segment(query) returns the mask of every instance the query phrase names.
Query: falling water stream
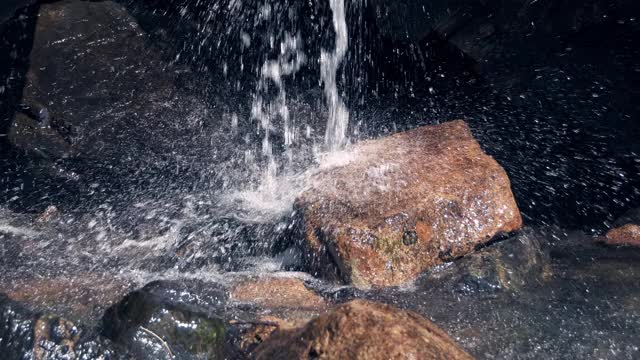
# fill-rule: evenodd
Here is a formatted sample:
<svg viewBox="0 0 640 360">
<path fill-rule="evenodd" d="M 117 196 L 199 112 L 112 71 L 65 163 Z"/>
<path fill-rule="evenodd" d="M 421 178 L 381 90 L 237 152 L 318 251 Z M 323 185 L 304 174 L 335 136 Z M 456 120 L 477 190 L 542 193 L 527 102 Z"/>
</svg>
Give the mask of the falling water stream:
<svg viewBox="0 0 640 360">
<path fill-rule="evenodd" d="M 320 61 L 322 78 L 324 85 L 324 91 L 327 105 L 329 112 L 325 136 L 325 143 L 330 150 L 336 150 L 345 143 L 346 139 L 347 128 L 349 120 L 349 112 L 339 95 L 337 86 L 336 77 L 337 71 L 345 55 L 348 48 L 348 37 L 345 16 L 344 0 L 330 0 L 332 12 L 333 24 L 336 35 L 335 48 L 332 52 L 322 51 Z"/>
<path fill-rule="evenodd" d="M 249 166 L 262 172 L 259 183 L 246 191 L 232 191 L 231 201 L 239 200 L 253 218 L 264 217 L 270 220 L 289 211 L 296 196 L 304 187 L 314 169 L 292 167 L 294 155 L 295 145 L 304 137 L 310 138 L 310 128 L 304 119 L 296 122 L 296 114 L 291 114 L 284 78 L 294 76 L 308 60 L 302 50 L 303 40 L 299 34 L 293 35 L 286 32 L 280 44 L 273 45 L 277 50 L 277 59 L 267 59 L 262 65 L 256 91 L 252 99 L 251 116 L 256 121 L 260 131 L 263 135 L 260 152 L 262 159 L 261 165 L 255 163 L 258 158 L 251 149 L 244 157 Z M 323 86 L 327 113 L 324 141 L 324 146 L 314 145 L 313 151 L 315 162 L 324 161 L 327 166 L 327 160 L 336 157 L 327 154 L 340 150 L 347 140 L 347 130 L 349 119 L 349 111 L 340 97 L 336 79 L 338 71 L 348 49 L 348 38 L 344 0 L 331 0 L 332 22 L 335 33 L 335 49 L 328 51 L 323 49 L 319 58 L 321 79 Z M 276 132 L 281 132 L 281 136 L 284 140 L 282 145 L 284 156 L 274 153 L 274 145 L 271 139 Z M 276 88 L 276 95 L 270 99 L 267 92 L 274 84 Z M 268 16 L 269 11 L 263 10 L 263 16 Z M 273 34 L 269 42 L 274 42 Z"/>
</svg>

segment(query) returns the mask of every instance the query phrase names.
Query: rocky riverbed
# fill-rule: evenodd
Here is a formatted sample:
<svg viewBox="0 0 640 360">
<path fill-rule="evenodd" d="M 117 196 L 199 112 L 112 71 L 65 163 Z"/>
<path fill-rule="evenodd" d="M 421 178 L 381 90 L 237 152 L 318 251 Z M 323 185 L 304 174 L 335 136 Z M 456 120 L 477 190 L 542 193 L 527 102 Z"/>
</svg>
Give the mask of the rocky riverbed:
<svg viewBox="0 0 640 360">
<path fill-rule="evenodd" d="M 432 358 L 466 357 L 461 350 L 477 358 L 549 357 L 554 358 L 634 358 L 640 351 L 635 342 L 640 322 L 640 281 L 640 250 L 628 247 L 604 247 L 583 233 L 565 233 L 556 229 L 527 229 L 485 247 L 472 254 L 425 272 L 416 280 L 403 286 L 364 290 L 319 279 L 303 272 L 267 271 L 259 272 L 182 273 L 171 271 L 143 276 L 129 271 L 112 273 L 107 269 L 84 269 L 82 265 L 67 268 L 61 274 L 31 274 L 19 270 L 26 262 L 30 234 L 18 234 L 3 226 L 4 259 L 14 258 L 12 266 L 3 266 L 2 331 L 2 351 L 18 358 L 32 354 L 46 358 L 72 357 L 91 358 L 99 355 L 108 358 L 130 357 L 150 359 L 167 358 L 271 358 L 270 349 L 286 348 L 296 358 L 365 354 L 372 348 L 382 354 L 396 351 L 421 349 L 420 354 L 433 354 Z M 380 309 L 391 320 L 381 320 L 369 309 L 358 315 L 341 315 L 339 305 L 361 298 L 394 307 Z M 320 323 L 308 323 L 319 316 L 346 316 L 345 332 L 332 333 L 331 340 L 321 340 L 323 329 L 311 330 Z M 449 345 L 417 345 L 417 332 L 443 334 Z M 393 314 L 395 308 L 409 310 L 415 319 L 429 319 L 436 324 L 410 325 Z M 9 253 L 7 243 L 24 247 Z M 293 344 L 301 335 L 311 343 Z M 366 336 L 360 339 L 357 331 L 366 331 Z M 350 326 L 364 326 L 363 330 L 354 330 Z M 376 341 L 376 337 L 386 339 L 384 344 Z M 435 325 L 443 330 L 430 330 Z"/>
</svg>

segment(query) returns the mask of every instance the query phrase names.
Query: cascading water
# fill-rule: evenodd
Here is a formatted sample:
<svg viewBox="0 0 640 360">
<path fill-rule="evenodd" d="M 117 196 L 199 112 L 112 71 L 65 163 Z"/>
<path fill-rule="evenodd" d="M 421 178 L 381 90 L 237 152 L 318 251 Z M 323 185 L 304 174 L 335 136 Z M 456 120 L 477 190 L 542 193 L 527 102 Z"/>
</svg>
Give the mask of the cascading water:
<svg viewBox="0 0 640 360">
<path fill-rule="evenodd" d="M 321 75 L 324 86 L 324 90 L 328 112 L 327 125 L 325 135 L 325 143 L 329 150 L 336 150 L 345 144 L 349 115 L 348 109 L 339 96 L 336 79 L 337 71 L 345 55 L 348 48 L 348 38 L 344 4 L 344 0 L 330 0 L 330 4 L 332 11 L 333 24 L 336 35 L 335 42 L 335 48 L 332 52 L 322 51 L 320 59 L 321 67 Z"/>
<path fill-rule="evenodd" d="M 278 60 L 268 60 L 264 62 L 260 71 L 260 79 L 252 102 L 251 111 L 252 118 L 257 121 L 260 129 L 264 134 L 261 146 L 261 153 L 266 163 L 257 193 L 252 194 L 262 197 L 262 203 L 269 202 L 269 196 L 273 201 L 278 195 L 277 182 L 276 178 L 279 166 L 273 150 L 273 145 L 270 139 L 271 133 L 277 131 L 275 124 L 277 119 L 283 124 L 281 129 L 284 139 L 284 151 L 287 159 L 291 161 L 293 156 L 291 146 L 295 141 L 298 131 L 292 120 L 287 102 L 287 96 L 283 77 L 295 74 L 305 62 L 305 57 L 300 48 L 300 36 L 294 37 L 287 33 L 280 46 Z M 263 94 L 268 92 L 270 83 L 276 84 L 277 92 L 276 98 L 272 100 L 266 100 Z M 256 157 L 250 156 L 248 161 L 253 161 Z"/>
<path fill-rule="evenodd" d="M 298 126 L 290 112 L 284 78 L 294 76 L 306 62 L 306 57 L 302 50 L 302 40 L 299 34 L 294 36 L 286 32 L 284 38 L 279 45 L 278 56 L 275 60 L 265 60 L 259 71 L 260 75 L 251 106 L 251 117 L 257 122 L 258 130 L 263 133 L 260 152 L 263 160 L 262 166 L 252 166 L 261 170 L 260 182 L 255 190 L 234 193 L 233 198 L 240 198 L 245 206 L 257 210 L 260 216 L 269 215 L 277 216 L 285 210 L 289 208 L 296 196 L 304 186 L 305 179 L 313 171 L 308 169 L 290 169 L 294 155 L 292 146 L 303 133 L 302 126 L 307 126 L 304 130 L 306 137 L 310 137 L 310 128 L 304 122 Z M 327 110 L 326 128 L 323 147 L 314 149 L 316 161 L 328 159 L 327 152 L 335 152 L 347 143 L 348 109 L 340 97 L 337 84 L 337 72 L 348 48 L 348 38 L 344 0 L 330 0 L 330 7 L 332 11 L 332 22 L 335 35 L 335 45 L 333 51 L 322 50 L 319 58 L 321 79 Z M 279 154 L 274 153 L 273 134 L 280 132 L 283 139 L 282 147 L 286 164 L 281 164 Z M 256 156 L 250 151 L 246 158 L 250 165 L 255 165 Z M 268 97 L 271 84 L 275 85 L 277 95 Z M 263 17 L 268 17 L 268 13 L 263 11 Z M 258 214 L 252 210 L 252 218 Z M 273 35 L 269 41 L 273 43 Z"/>
</svg>

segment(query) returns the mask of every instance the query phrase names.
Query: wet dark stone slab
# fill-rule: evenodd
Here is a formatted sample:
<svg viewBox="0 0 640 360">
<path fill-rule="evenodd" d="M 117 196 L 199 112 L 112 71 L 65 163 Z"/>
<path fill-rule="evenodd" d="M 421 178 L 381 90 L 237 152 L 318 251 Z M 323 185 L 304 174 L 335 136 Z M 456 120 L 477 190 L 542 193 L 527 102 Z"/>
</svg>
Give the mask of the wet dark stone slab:
<svg viewBox="0 0 640 360">
<path fill-rule="evenodd" d="M 92 336 L 89 332 L 87 337 L 84 330 L 68 320 L 51 314 L 34 312 L 26 308 L 21 304 L 11 300 L 0 293 L 0 352 L 3 358 L 8 360 L 19 359 L 64 359 L 69 358 L 92 359 L 97 358 L 120 359 L 127 358 L 125 349 L 117 349 L 108 339 Z"/>
<path fill-rule="evenodd" d="M 632 359 L 640 354 L 636 341 L 640 327 L 640 257 L 640 251 L 605 248 L 593 244 L 593 239 L 583 234 L 569 235 L 548 231 L 532 235 L 547 255 L 526 251 L 527 244 L 518 244 L 523 235 L 492 245 L 468 259 L 463 259 L 438 272 L 428 274 L 412 288 L 354 295 L 373 299 L 416 311 L 432 320 L 446 331 L 468 351 L 477 358 L 550 358 L 554 359 L 591 358 Z M 498 257 L 487 257 L 491 253 Z"/>
<path fill-rule="evenodd" d="M 129 350 L 136 359 L 171 359 L 175 356 L 181 359 L 217 358 L 225 356 L 231 350 L 226 348 L 227 324 L 224 318 L 224 308 L 226 296 L 223 290 L 210 283 L 186 282 L 153 282 L 141 289 L 129 294 L 118 304 L 107 310 L 103 319 L 102 334 Z"/>
<path fill-rule="evenodd" d="M 170 129 L 174 136 L 181 131 L 172 125 L 174 120 L 162 116 L 164 112 L 170 111 L 176 71 L 163 62 L 159 53 L 145 42 L 145 35 L 123 7 L 111 1 L 85 2 L 73 0 L 42 4 L 39 9 L 21 104 L 8 137 L 16 147 L 48 157 L 57 158 L 72 156 L 95 158 L 116 157 L 122 161 L 128 161 L 126 156 L 134 150 L 137 158 L 145 154 L 159 156 L 159 148 L 170 146 L 167 134 L 161 135 L 162 129 Z"/>
</svg>

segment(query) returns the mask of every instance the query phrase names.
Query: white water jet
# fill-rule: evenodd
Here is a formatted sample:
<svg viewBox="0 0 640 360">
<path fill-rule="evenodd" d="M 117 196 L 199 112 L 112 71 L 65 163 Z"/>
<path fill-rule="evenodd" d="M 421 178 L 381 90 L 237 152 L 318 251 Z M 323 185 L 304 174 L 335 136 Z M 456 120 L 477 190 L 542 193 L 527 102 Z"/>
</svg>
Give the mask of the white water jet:
<svg viewBox="0 0 640 360">
<path fill-rule="evenodd" d="M 349 120 L 349 113 L 347 108 L 341 99 L 338 93 L 336 78 L 337 70 L 345 55 L 348 48 L 348 37 L 344 5 L 344 0 L 330 0 L 330 4 L 333 14 L 333 24 L 336 35 L 335 44 L 335 49 L 331 52 L 322 49 L 320 60 L 321 68 L 321 75 L 324 86 L 324 91 L 327 105 L 329 111 L 325 136 L 325 144 L 330 152 L 338 149 L 346 143 L 346 133 Z"/>
<path fill-rule="evenodd" d="M 286 33 L 285 38 L 280 45 L 280 53 L 277 60 L 268 60 L 263 63 L 261 70 L 261 76 L 258 86 L 258 90 L 252 104 L 252 117 L 257 120 L 265 133 L 262 145 L 262 154 L 268 158 L 270 163 L 273 157 L 269 134 L 273 129 L 272 123 L 275 118 L 281 118 L 283 123 L 283 129 L 286 149 L 293 144 L 294 138 L 294 129 L 290 123 L 290 117 L 285 86 L 283 82 L 283 77 L 293 75 L 298 71 L 305 61 L 305 57 L 300 48 L 300 40 L 299 36 L 294 37 Z M 277 98 L 274 101 L 265 103 L 259 92 L 266 90 L 267 86 L 270 80 L 276 85 L 278 92 Z"/>
<path fill-rule="evenodd" d="M 281 166 L 278 162 L 278 154 L 274 154 L 270 134 L 276 131 L 283 131 L 285 155 L 290 164 L 293 160 L 292 145 L 296 144 L 299 129 L 293 123 L 290 113 L 284 81 L 284 77 L 293 75 L 301 68 L 305 61 L 305 57 L 301 50 L 301 37 L 287 34 L 280 45 L 280 52 L 277 60 L 266 60 L 260 70 L 260 78 L 252 104 L 251 113 L 252 118 L 258 121 L 258 125 L 264 132 L 261 147 L 261 153 L 265 161 L 258 186 L 254 189 L 237 192 L 228 197 L 231 202 L 242 202 L 241 207 L 248 211 L 248 218 L 269 220 L 289 210 L 298 193 L 303 190 L 307 181 L 317 169 L 308 169 L 304 171 L 285 175 L 280 173 Z M 348 48 L 348 36 L 345 15 L 344 0 L 329 0 L 333 15 L 333 25 L 336 36 L 334 49 L 330 51 L 323 49 L 320 56 L 321 76 L 328 113 L 323 149 L 315 152 L 315 158 L 321 169 L 329 158 L 339 158 L 344 156 L 340 150 L 347 142 L 347 129 L 349 118 L 349 111 L 339 95 L 336 77 L 339 67 L 345 56 Z M 275 99 L 265 99 L 262 95 L 270 84 L 275 84 L 277 92 Z M 255 157 L 245 154 L 245 158 L 252 162 Z M 306 125 L 307 137 L 311 136 L 311 129 Z M 282 122 L 282 130 L 276 125 L 276 121 Z"/>
<path fill-rule="evenodd" d="M 271 135 L 277 131 L 282 131 L 286 158 L 291 162 L 293 158 L 291 146 L 297 141 L 297 129 L 290 114 L 284 78 L 293 75 L 301 68 L 305 61 L 305 56 L 301 49 L 301 40 L 299 35 L 293 36 L 287 33 L 280 44 L 278 58 L 274 60 L 266 60 L 260 69 L 260 79 L 252 102 L 251 117 L 258 122 L 258 126 L 264 133 L 260 151 L 264 162 L 261 168 L 262 173 L 256 188 L 233 193 L 227 199 L 232 202 L 240 202 L 249 212 L 248 217 L 238 216 L 245 219 L 270 219 L 284 210 L 293 202 L 295 192 L 291 191 L 289 182 L 281 180 L 278 176 L 280 165 L 278 161 L 278 154 L 274 154 Z M 272 84 L 276 86 L 277 94 L 273 100 L 262 95 L 268 92 L 268 87 Z M 245 154 L 245 161 L 250 165 L 255 165 L 256 155 L 252 150 Z"/>
</svg>

